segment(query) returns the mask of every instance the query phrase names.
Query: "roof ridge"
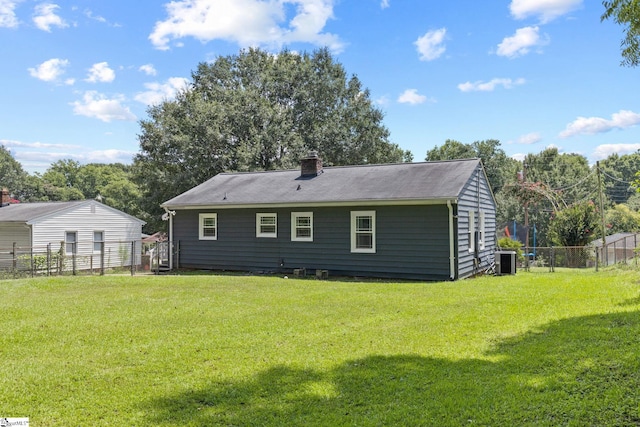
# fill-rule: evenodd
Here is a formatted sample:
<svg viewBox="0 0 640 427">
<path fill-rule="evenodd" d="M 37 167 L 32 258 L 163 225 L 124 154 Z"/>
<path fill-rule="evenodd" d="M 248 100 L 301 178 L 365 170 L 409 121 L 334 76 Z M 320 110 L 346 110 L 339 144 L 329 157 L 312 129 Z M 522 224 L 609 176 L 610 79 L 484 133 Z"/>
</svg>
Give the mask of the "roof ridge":
<svg viewBox="0 0 640 427">
<path fill-rule="evenodd" d="M 441 163 L 475 161 L 482 160 L 477 157 L 475 158 L 453 159 L 416 162 L 405 162 L 383 163 L 360 164 L 350 165 L 324 166 L 323 169 L 353 168 L 376 167 L 411 165 L 421 165 Z M 255 174 L 274 173 L 295 172 L 299 172 L 299 168 L 294 168 L 290 169 L 266 170 L 247 171 L 225 172 L 221 172 L 216 175 L 242 175 Z"/>
</svg>

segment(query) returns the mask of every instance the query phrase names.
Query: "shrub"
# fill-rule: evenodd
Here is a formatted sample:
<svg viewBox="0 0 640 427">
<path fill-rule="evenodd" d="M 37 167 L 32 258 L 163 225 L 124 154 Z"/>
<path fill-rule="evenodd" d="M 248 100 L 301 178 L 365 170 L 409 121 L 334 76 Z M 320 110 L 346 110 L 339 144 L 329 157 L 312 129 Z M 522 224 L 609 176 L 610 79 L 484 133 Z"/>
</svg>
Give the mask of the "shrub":
<svg viewBox="0 0 640 427">
<path fill-rule="evenodd" d="M 519 261 L 524 261 L 524 256 L 522 250 L 522 244 L 519 240 L 514 240 L 508 237 L 503 237 L 498 240 L 498 245 L 500 249 L 513 250 L 516 252 L 516 256 Z"/>
</svg>

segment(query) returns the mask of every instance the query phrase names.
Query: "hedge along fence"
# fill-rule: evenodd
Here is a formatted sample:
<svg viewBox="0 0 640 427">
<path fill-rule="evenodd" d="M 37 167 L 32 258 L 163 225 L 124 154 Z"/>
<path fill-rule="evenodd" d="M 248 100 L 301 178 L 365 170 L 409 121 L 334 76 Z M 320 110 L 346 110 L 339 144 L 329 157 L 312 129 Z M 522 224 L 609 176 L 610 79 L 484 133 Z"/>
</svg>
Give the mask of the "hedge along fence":
<svg viewBox="0 0 640 427">
<path fill-rule="evenodd" d="M 141 268 L 142 254 L 142 241 L 112 241 L 92 242 L 81 242 L 52 244 L 30 247 L 20 246 L 15 242 L 9 247 L 0 246 L 0 275 L 48 275 L 71 274 L 75 275 L 80 273 L 89 274 L 98 273 L 103 275 L 107 271 L 129 269 L 132 275 Z"/>
</svg>

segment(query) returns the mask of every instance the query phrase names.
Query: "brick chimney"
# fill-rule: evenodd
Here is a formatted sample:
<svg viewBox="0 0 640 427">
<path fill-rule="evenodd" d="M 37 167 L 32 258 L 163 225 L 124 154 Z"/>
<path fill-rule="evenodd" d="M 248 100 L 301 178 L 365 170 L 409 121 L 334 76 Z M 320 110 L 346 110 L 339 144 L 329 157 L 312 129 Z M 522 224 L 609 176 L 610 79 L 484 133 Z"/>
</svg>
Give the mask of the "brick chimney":
<svg viewBox="0 0 640 427">
<path fill-rule="evenodd" d="M 7 188 L 2 188 L 1 193 L 1 198 L 0 207 L 8 206 L 10 204 L 11 198 L 9 192 Z"/>
<path fill-rule="evenodd" d="M 316 176 L 322 173 L 323 166 L 322 165 L 322 159 L 318 155 L 317 151 L 311 151 L 306 158 L 301 159 L 301 177 L 311 177 Z"/>
</svg>

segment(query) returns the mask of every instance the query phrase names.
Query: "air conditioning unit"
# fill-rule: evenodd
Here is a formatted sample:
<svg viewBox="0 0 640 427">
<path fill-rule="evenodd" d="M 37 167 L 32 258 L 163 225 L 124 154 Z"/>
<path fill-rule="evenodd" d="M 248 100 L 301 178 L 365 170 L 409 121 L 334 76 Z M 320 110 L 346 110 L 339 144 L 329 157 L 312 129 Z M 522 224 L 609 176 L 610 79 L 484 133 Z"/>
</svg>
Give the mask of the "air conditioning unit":
<svg viewBox="0 0 640 427">
<path fill-rule="evenodd" d="M 511 275 L 516 274 L 516 251 L 495 251 L 495 259 L 496 275 Z"/>
</svg>

